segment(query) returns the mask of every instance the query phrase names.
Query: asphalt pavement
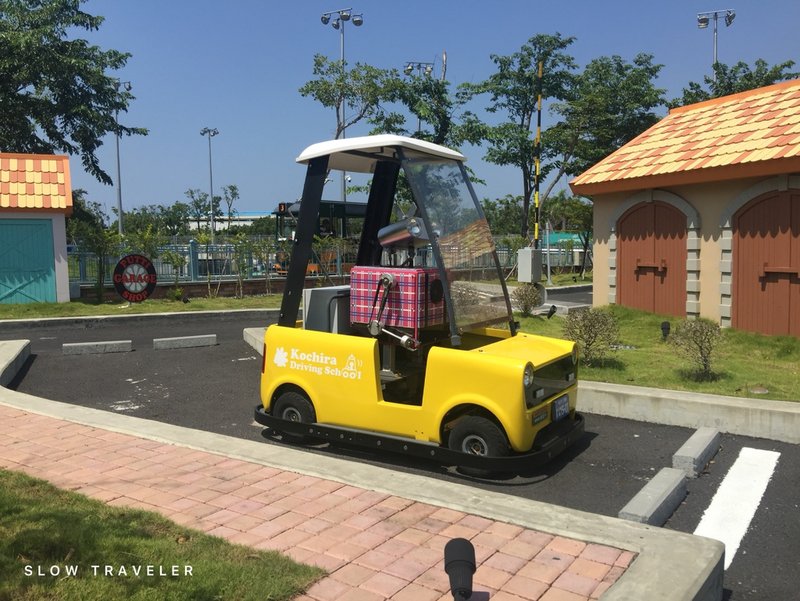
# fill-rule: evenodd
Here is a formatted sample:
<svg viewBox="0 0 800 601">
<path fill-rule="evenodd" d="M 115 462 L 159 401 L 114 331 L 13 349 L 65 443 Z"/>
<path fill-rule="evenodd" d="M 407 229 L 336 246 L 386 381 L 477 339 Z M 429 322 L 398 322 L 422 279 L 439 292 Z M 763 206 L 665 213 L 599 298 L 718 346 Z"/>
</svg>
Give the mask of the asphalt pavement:
<svg viewBox="0 0 800 601">
<path fill-rule="evenodd" d="M 264 325 L 264 316 L 241 314 L 228 317 L 177 317 L 123 324 L 115 320 L 90 320 L 15 329 L 6 325 L 0 329 L 0 339 L 30 338 L 32 356 L 11 386 L 23 392 L 126 416 L 130 415 L 285 448 L 252 422 L 252 408 L 258 400 L 258 377 L 261 359 L 242 340 L 242 328 Z M 587 434 L 583 443 L 540 472 L 498 482 L 474 480 L 433 465 L 398 458 L 378 457 L 352 450 L 325 447 L 302 449 L 302 453 L 326 458 L 343 457 L 363 463 L 483 490 L 614 517 L 625 502 L 660 468 L 669 464 L 672 453 L 689 437 L 691 429 L 592 415 L 587 421 Z M 726 599 L 789 599 L 800 582 L 793 568 L 800 538 L 798 521 L 786 518 L 797 513 L 798 454 L 796 445 L 725 435 L 720 453 L 703 476 L 688 483 L 689 494 L 665 527 L 691 533 L 739 451 L 742 447 L 772 448 L 782 453 L 778 468 L 740 551 L 725 576 Z M 65 357 L 61 353 L 61 343 L 110 338 L 133 340 L 133 353 Z M 216 333 L 217 346 L 176 351 L 152 351 L 153 337 Z"/>
<path fill-rule="evenodd" d="M 31 356 L 10 386 L 16 390 L 54 400 L 270 444 L 284 444 L 253 421 L 253 409 L 259 400 L 260 355 L 242 340 L 242 329 L 258 319 L 244 316 L 237 320 L 170 319 L 148 326 L 138 323 L 90 322 L 90 327 L 69 326 L 35 331 L 25 328 L 1 331 L 2 338 L 30 336 Z M 655 472 L 670 463 L 672 455 L 692 433 L 690 429 L 597 416 L 587 421 L 584 440 L 541 470 L 497 482 L 475 479 L 431 463 L 402 456 L 389 456 L 325 445 L 305 448 L 306 452 L 348 457 L 365 463 L 471 485 L 481 488 L 613 517 Z M 134 352 L 91 355 L 62 355 L 61 343 L 132 338 Z M 191 336 L 216 333 L 218 345 L 172 351 L 154 351 L 152 345 L 153 337 Z"/>
</svg>

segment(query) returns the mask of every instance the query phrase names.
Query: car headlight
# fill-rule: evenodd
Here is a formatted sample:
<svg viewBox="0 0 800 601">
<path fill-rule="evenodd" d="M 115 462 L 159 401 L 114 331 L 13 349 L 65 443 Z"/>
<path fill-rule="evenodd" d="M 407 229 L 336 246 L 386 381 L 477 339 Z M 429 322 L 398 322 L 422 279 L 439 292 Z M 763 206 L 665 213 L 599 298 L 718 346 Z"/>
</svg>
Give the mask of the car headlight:
<svg viewBox="0 0 800 601">
<path fill-rule="evenodd" d="M 523 375 L 523 385 L 525 389 L 529 388 L 533 385 L 534 381 L 534 370 L 532 364 L 528 363 L 525 367 Z"/>
<path fill-rule="evenodd" d="M 532 364 L 528 363 L 523 373 L 523 389 L 526 409 L 530 409 L 540 403 L 544 397 L 545 392 L 544 388 L 540 386 L 536 386 L 534 376 L 534 369 Z"/>
<path fill-rule="evenodd" d="M 572 350 L 572 359 L 573 365 L 577 365 L 578 361 L 578 345 L 574 343 Z"/>
</svg>

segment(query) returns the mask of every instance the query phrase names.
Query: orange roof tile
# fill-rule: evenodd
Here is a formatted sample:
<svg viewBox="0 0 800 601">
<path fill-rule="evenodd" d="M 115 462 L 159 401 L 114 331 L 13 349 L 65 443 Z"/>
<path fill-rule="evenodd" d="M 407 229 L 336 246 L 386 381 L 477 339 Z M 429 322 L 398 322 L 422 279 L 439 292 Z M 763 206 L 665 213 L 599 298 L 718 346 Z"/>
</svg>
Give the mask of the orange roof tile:
<svg viewBox="0 0 800 601">
<path fill-rule="evenodd" d="M 43 155 L 0 153 L 0 212 L 9 210 L 20 211 L 32 211 L 43 210 L 69 213 L 73 211 L 69 163 L 68 157 L 63 155 Z"/>
<path fill-rule="evenodd" d="M 634 190 L 800 172 L 800 79 L 769 86 L 674 109 L 658 123 L 571 181 L 570 186 L 575 194 L 592 194 Z"/>
</svg>

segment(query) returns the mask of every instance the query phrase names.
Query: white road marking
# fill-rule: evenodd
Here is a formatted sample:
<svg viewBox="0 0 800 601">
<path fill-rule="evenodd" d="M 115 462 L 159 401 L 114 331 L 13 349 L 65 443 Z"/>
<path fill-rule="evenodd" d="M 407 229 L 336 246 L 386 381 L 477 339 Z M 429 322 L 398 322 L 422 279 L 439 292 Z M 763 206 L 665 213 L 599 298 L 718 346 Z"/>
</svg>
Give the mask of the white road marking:
<svg viewBox="0 0 800 601">
<path fill-rule="evenodd" d="M 725 570 L 729 567 L 760 503 L 767 486 L 777 465 L 781 453 L 744 447 L 723 480 L 693 534 L 720 540 L 725 544 Z"/>
</svg>

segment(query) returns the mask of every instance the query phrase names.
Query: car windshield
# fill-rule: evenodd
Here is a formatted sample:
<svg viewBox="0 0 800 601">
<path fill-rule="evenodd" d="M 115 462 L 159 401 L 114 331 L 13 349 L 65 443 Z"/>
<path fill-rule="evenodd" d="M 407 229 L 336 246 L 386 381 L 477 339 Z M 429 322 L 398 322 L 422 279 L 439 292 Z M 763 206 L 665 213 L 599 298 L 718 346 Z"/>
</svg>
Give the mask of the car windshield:
<svg viewBox="0 0 800 601">
<path fill-rule="evenodd" d="M 503 290 L 495 249 L 489 226 L 474 196 L 461 163 L 453 160 L 443 160 L 406 158 L 403 163 L 405 173 L 418 204 L 423 204 L 423 210 L 435 235 L 435 240 L 449 281 L 456 324 L 460 330 L 493 323 L 509 322 L 510 316 Z"/>
</svg>

